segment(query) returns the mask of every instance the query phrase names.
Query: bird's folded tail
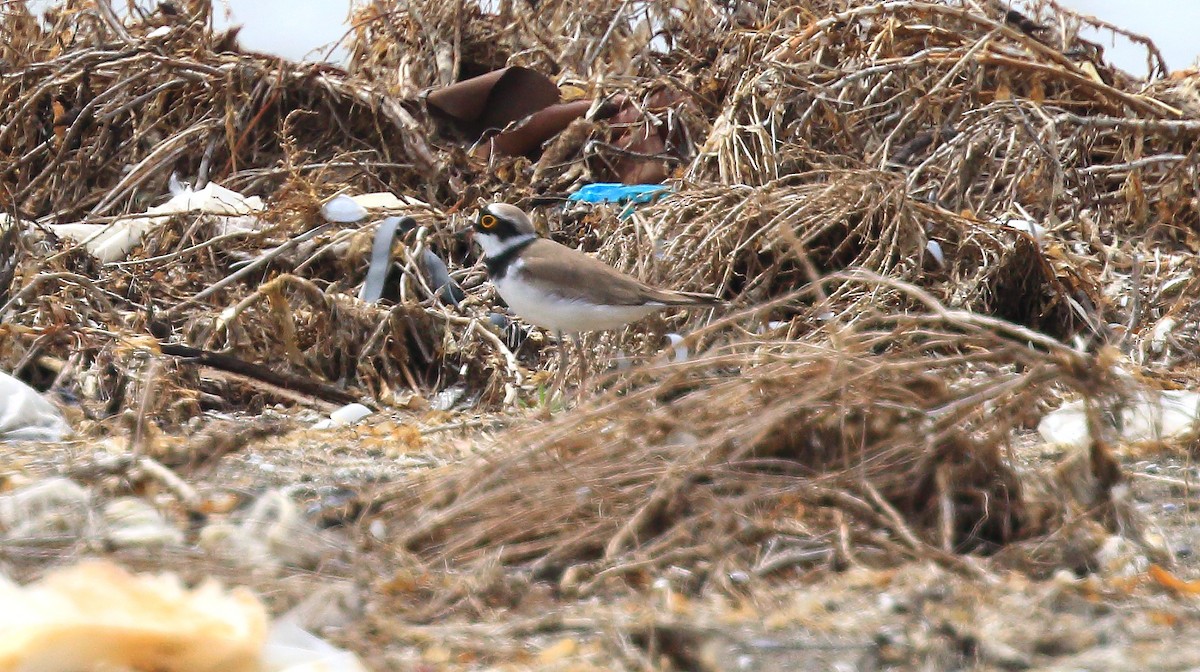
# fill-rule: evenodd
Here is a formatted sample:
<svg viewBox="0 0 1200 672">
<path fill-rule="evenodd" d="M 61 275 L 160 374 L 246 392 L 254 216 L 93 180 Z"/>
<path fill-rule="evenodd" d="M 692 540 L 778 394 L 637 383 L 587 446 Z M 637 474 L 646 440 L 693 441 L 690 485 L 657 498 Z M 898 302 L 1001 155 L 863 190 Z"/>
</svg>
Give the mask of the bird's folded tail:
<svg viewBox="0 0 1200 672">
<path fill-rule="evenodd" d="M 715 306 L 723 304 L 723 300 L 716 296 L 708 294 L 682 291 L 663 290 L 659 289 L 652 292 L 649 300 L 669 306 Z"/>
</svg>

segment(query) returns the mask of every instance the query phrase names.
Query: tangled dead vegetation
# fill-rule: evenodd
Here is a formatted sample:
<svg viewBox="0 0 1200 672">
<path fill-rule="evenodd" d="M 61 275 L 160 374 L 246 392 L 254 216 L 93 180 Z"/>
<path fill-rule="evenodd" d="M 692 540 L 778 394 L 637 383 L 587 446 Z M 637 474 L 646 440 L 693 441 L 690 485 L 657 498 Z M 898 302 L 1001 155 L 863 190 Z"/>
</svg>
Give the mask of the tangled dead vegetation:
<svg viewBox="0 0 1200 672">
<path fill-rule="evenodd" d="M 912 197 L 899 177 L 885 171 L 832 169 L 782 178 L 759 190 L 742 186 L 687 189 L 666 198 L 624 220 L 608 220 L 599 227 L 600 254 L 624 269 L 659 282 L 691 289 L 713 288 L 748 305 L 764 303 L 819 277 L 845 269 L 865 269 L 879 274 L 922 284 L 947 304 L 1001 317 L 1058 337 L 1072 335 L 1089 323 L 1099 331 L 1093 304 L 1097 291 L 1090 274 L 1068 259 L 1049 254 L 1031 236 Z M 879 292 L 864 293 L 859 286 L 834 286 L 821 308 L 851 316 L 887 301 Z M 799 301 L 775 311 L 774 320 L 805 314 L 795 325 L 803 330 L 814 323 Z M 636 253 L 641 240 L 662 241 L 656 260 L 649 260 Z M 893 297 L 895 308 L 906 304 L 898 297 Z"/>
<path fill-rule="evenodd" d="M 1044 571 L 1087 568 L 1097 540 L 1061 534 L 1068 524 L 1140 538 L 1132 509 L 1113 493 L 1122 476 L 1111 446 L 1100 439 L 1055 475 L 1022 469 L 1012 450 L 1052 402 L 1080 395 L 1094 418 L 1113 412 L 1137 387 L 1192 387 L 1200 335 L 1195 272 L 1200 96 L 1195 72 L 1170 73 L 1148 41 L 1149 83 L 1117 70 L 1078 31 L 1090 21 L 1045 0 L 1017 10 L 990 1 L 580 2 L 497 3 L 374 0 L 355 7 L 348 67 L 301 64 L 247 51 L 210 27 L 211 4 L 198 0 L 121 17 L 104 0 L 67 3 L 40 18 L 11 3 L 0 6 L 0 206 L 0 368 L 76 398 L 95 435 L 151 426 L 178 433 L 206 411 L 257 413 L 267 406 L 331 408 L 355 400 L 401 414 L 451 392 L 445 408 L 500 415 L 539 402 L 537 369 L 601 372 L 583 388 L 584 402 L 545 425 L 520 415 L 483 458 L 360 489 L 355 531 L 381 520 L 403 535 L 355 550 L 389 571 L 406 562 L 433 572 L 551 581 L 580 595 L 616 584 L 637 586 L 670 566 L 690 571 L 694 586 L 736 589 L 734 576 L 789 577 L 803 570 L 929 557 L 967 573 L 983 573 L 980 555 Z M 715 314 L 667 315 L 648 331 L 682 331 L 691 358 L 669 362 L 642 329 L 591 337 L 575 361 L 554 362 L 540 337 L 517 343 L 492 326 L 491 296 L 471 249 L 450 233 L 492 199 L 530 208 L 543 231 L 654 284 L 720 294 L 730 305 Z M 552 77 L 560 98 L 588 110 L 542 145 L 514 157 L 480 148 L 523 122 L 466 132 L 425 104 L 428 91 L 513 65 Z M 141 220 L 147 230 L 122 258 L 102 260 L 59 226 L 121 227 L 178 191 L 219 184 L 266 204 L 232 213 L 186 211 Z M 359 301 L 376 221 L 388 214 L 412 215 L 420 226 L 398 247 L 393 302 Z M 668 191 L 646 205 L 563 203 L 584 183 L 663 178 Z M 455 307 L 439 301 L 418 269 L 424 250 L 437 251 L 469 298 Z M 321 218 L 330 196 L 390 191 L 393 197 L 357 224 Z M 480 585 L 433 582 L 446 593 L 404 608 L 415 618 L 433 618 L 474 598 Z M 652 353 L 628 371 L 609 371 L 617 353 Z M 1059 537 L 1070 547 L 1043 553 Z"/>
<path fill-rule="evenodd" d="M 106 222 L 105 216 L 141 211 L 164 193 L 172 171 L 200 186 L 211 180 L 270 200 L 258 230 L 228 233 L 210 219 L 181 217 L 151 231 L 126 265 L 87 269 L 90 301 L 83 302 L 77 270 L 92 262 L 51 237 L 39 244 L 19 240 L 24 262 L 7 295 L 20 295 L 12 325 L 89 324 L 130 339 L 154 332 L 177 334 L 187 346 L 218 351 L 383 399 L 398 391 L 470 386 L 489 404 L 513 397 L 519 374 L 503 345 L 443 311 L 345 305 L 363 275 L 368 230 L 318 229 L 318 203 L 338 190 L 391 190 L 432 230 L 426 243 L 459 263 L 466 247 L 445 235 L 458 210 L 484 197 L 538 203 L 594 179 L 621 173 L 629 152 L 609 142 L 620 119 L 583 119 L 549 143 L 541 157 L 483 158 L 459 149 L 421 103 L 419 91 L 516 63 L 555 74 L 571 96 L 632 101 L 666 142 L 661 157 L 682 178 L 674 194 L 624 220 L 603 207 L 583 216 L 550 210 L 545 216 L 551 235 L 591 250 L 646 279 L 712 291 L 746 307 L 787 293 L 825 273 L 860 267 L 922 285 L 947 305 L 986 312 L 1058 337 L 1108 338 L 1108 323 L 1135 326 L 1109 302 L 1114 272 L 1131 278 L 1133 255 L 1111 255 L 1115 236 L 1186 242 L 1195 199 L 1190 79 L 1161 80 L 1145 92 L 1074 34 L 1080 18 L 1050 6 L 1024 23 L 990 5 L 943 6 L 917 2 L 743 6 L 737 12 L 699 2 L 690 8 L 596 3 L 594 15 L 560 2 L 522 13 L 506 3 L 495 16 L 472 4 L 393 7 L 377 1 L 357 9 L 350 70 L 294 64 L 241 50 L 232 36 L 208 31 L 206 2 L 172 15 L 160 10 L 121 21 L 102 3 L 55 11 L 40 21 L 16 8 L 6 11 L 7 59 L 21 67 L 3 79 L 4 200 L 16 216 L 48 222 Z M 114 337 L 103 335 L 71 354 L 20 328 L 17 347 L 3 355 L 10 366 L 49 365 L 40 375 L 71 385 L 62 368 L 75 355 L 102 382 L 108 410 L 134 407 L 120 398 L 122 364 L 96 372 Z M 835 310 L 853 313 L 881 298 L 834 287 Z M 33 307 L 21 291 L 59 292 L 57 316 Z M 771 319 L 795 319 L 796 334 L 809 329 L 811 310 L 787 305 Z M 208 389 L 183 396 L 219 396 L 236 405 L 256 392 Z M 258 260 L 264 272 L 229 283 L 232 265 Z M 1056 232 L 1051 241 L 1009 225 L 1016 218 Z M 358 326 L 340 335 L 327 328 L 344 318 Z M 294 276 L 256 288 L 274 272 Z M 156 265 L 174 262 L 164 277 Z M 338 355 L 362 351 L 354 362 Z"/>
</svg>

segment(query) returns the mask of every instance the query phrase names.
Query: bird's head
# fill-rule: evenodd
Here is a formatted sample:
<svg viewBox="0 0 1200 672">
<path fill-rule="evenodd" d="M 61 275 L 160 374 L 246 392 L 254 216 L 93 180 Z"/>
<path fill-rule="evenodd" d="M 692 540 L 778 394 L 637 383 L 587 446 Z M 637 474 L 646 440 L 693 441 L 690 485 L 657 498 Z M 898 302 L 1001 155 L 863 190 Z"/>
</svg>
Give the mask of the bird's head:
<svg viewBox="0 0 1200 672">
<path fill-rule="evenodd" d="M 505 252 L 513 246 L 527 241 L 537 236 L 532 223 L 526 213 L 515 206 L 503 203 L 494 203 L 482 208 L 473 226 L 473 238 L 481 247 L 485 257 L 494 257 Z"/>
</svg>

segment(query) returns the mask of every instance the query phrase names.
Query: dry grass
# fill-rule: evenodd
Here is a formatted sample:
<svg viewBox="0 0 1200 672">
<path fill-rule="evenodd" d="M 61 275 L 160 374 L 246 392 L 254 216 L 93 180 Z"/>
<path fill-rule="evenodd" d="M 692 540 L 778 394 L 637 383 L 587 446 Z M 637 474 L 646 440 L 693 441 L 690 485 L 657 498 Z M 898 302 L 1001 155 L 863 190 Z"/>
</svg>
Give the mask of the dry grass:
<svg viewBox="0 0 1200 672">
<path fill-rule="evenodd" d="M 383 516 L 400 516 L 405 533 L 396 543 L 435 565 L 511 565 L 586 593 L 608 579 L 655 576 L 669 566 L 692 568 L 700 583 L 726 581 L 733 571 L 769 575 L 811 565 L 892 562 L 901 557 L 932 557 L 969 571 L 953 554 L 990 551 L 1056 530 L 1068 512 L 1041 488 L 1027 489 L 1028 477 L 1008 461 L 1014 432 L 1036 422 L 1043 404 L 1067 386 L 1098 400 L 1119 386 L 1102 363 L 1034 332 L 967 311 L 948 311 L 912 285 L 859 274 L 831 279 L 868 293 L 885 288 L 922 304 L 932 312 L 866 313 L 845 324 L 835 321 L 803 340 L 730 335 L 726 327 L 748 319 L 740 314 L 693 336 L 712 345 L 686 364 L 655 363 L 614 379 L 605 394 L 543 427 L 497 439 L 511 449 L 388 494 Z M 1104 449 L 1085 470 L 1097 478 L 1085 496 L 1103 502 L 1115 481 Z"/>
</svg>

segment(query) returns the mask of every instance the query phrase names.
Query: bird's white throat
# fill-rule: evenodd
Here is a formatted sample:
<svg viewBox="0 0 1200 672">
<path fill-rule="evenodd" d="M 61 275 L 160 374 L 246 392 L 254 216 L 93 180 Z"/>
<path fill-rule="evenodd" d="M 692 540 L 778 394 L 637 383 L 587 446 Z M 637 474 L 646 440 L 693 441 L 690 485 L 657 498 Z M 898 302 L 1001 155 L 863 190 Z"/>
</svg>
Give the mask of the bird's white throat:
<svg viewBox="0 0 1200 672">
<path fill-rule="evenodd" d="M 483 251 L 485 257 L 492 258 L 498 257 L 512 249 L 536 239 L 536 234 L 530 233 L 512 237 L 506 239 L 502 239 L 493 234 L 476 232 L 474 237 Z"/>
</svg>

